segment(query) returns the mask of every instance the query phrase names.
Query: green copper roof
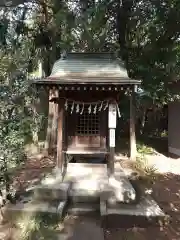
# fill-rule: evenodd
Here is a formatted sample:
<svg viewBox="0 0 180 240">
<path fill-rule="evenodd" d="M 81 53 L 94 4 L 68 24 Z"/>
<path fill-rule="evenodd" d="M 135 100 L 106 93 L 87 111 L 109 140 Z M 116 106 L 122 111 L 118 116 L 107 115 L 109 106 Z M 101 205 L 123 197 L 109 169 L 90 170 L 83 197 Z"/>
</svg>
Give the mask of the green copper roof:
<svg viewBox="0 0 180 240">
<path fill-rule="evenodd" d="M 109 53 L 70 53 L 55 62 L 51 72 L 50 76 L 45 79 L 44 78 L 44 82 L 51 81 L 58 83 L 114 83 L 118 83 L 137 84 L 141 82 L 139 81 L 130 79 L 128 76 L 127 71 L 123 63 L 120 59 L 115 58 L 113 54 Z"/>
</svg>

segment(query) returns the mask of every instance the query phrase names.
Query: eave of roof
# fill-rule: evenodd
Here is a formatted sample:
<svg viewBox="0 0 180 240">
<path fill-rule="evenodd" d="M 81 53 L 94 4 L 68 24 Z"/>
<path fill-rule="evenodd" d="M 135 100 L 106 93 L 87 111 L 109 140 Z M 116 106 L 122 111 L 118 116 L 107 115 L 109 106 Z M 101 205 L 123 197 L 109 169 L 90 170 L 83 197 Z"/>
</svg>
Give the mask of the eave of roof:
<svg viewBox="0 0 180 240">
<path fill-rule="evenodd" d="M 50 84 L 57 85 L 86 85 L 84 84 L 91 85 L 93 84 L 98 85 L 138 85 L 142 83 L 140 82 L 142 81 L 133 79 L 127 78 L 128 79 L 121 78 L 123 79 L 117 78 L 113 78 L 115 79 L 109 78 L 101 78 L 101 82 L 100 80 L 99 82 L 97 78 L 87 78 L 82 81 L 81 82 L 78 78 L 74 79 L 76 78 L 61 79 L 63 80 L 56 78 L 43 78 L 45 79 L 33 80 L 33 83 L 38 84 L 47 84 L 52 85 Z"/>
</svg>

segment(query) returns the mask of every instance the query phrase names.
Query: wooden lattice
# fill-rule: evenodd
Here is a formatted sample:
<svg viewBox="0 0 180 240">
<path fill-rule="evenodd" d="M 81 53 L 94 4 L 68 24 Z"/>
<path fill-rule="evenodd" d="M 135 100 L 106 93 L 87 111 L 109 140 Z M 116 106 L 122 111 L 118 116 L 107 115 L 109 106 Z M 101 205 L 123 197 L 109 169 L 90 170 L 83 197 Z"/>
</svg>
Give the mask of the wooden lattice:
<svg viewBox="0 0 180 240">
<path fill-rule="evenodd" d="M 93 110 L 90 114 L 88 111 L 88 106 L 85 106 L 83 113 L 78 115 L 78 119 L 77 130 L 76 128 L 77 135 L 99 135 L 99 112 L 96 112 L 94 115 Z"/>
</svg>

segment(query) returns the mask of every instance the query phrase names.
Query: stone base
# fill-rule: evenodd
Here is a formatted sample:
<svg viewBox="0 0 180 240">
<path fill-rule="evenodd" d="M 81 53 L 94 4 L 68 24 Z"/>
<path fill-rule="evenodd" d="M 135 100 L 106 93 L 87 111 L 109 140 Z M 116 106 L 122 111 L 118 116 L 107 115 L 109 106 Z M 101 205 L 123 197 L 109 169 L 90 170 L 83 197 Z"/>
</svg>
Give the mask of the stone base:
<svg viewBox="0 0 180 240">
<path fill-rule="evenodd" d="M 7 211 L 17 213 L 25 213 L 35 215 L 38 213 L 56 214 L 61 218 L 67 207 L 68 214 L 78 215 L 101 214 L 103 224 L 107 224 L 107 226 L 113 224 L 117 227 L 122 227 L 124 225 L 132 223 L 136 225 L 139 221 L 144 223 L 156 218 L 165 217 L 165 215 L 154 200 L 149 196 L 142 197 L 139 203 L 135 205 L 136 195 L 136 191 L 129 181 L 122 168 L 120 168 L 115 172 L 114 176 L 108 179 L 107 172 L 107 166 L 104 164 L 75 164 L 77 163 L 69 165 L 64 181 L 62 182 L 61 177 L 56 176 L 47 177 L 40 185 L 32 187 L 27 193 L 33 193 L 28 197 L 23 199 L 18 204 L 8 206 Z"/>
<path fill-rule="evenodd" d="M 70 190 L 69 195 L 70 200 L 74 203 L 99 203 L 100 201 L 100 196 L 99 192 L 95 191 L 88 191 L 88 192 L 85 190 Z"/>
<path fill-rule="evenodd" d="M 99 203 L 72 203 L 74 204 L 70 204 L 68 208 L 68 214 L 77 215 L 87 215 L 92 214 L 99 213 Z"/>
<path fill-rule="evenodd" d="M 32 201 L 30 200 L 26 202 L 20 202 L 16 204 L 9 204 L 6 208 L 5 212 L 7 213 L 5 214 L 10 216 L 10 218 L 13 214 L 13 218 L 17 216 L 26 215 L 32 216 L 36 216 L 43 213 L 52 214 L 57 216 L 60 218 L 62 217 L 65 209 L 67 205 L 67 201 L 53 201 L 49 202 L 43 201 Z"/>
<path fill-rule="evenodd" d="M 69 163 L 67 167 L 66 174 L 64 179 L 65 181 L 70 180 L 77 181 L 78 179 L 80 180 L 84 179 L 88 179 L 92 177 L 98 179 L 103 176 L 103 177 L 107 177 L 108 176 L 107 169 L 107 165 L 105 164 L 98 164 L 80 163 Z"/>
<path fill-rule="evenodd" d="M 35 187 L 34 188 L 34 197 L 35 199 L 44 200 L 62 200 L 66 200 L 68 196 L 68 192 L 70 187 L 70 185 L 69 183 L 57 182 L 58 183 L 50 184 L 46 184 L 42 185 L 42 184 Z"/>
<path fill-rule="evenodd" d="M 120 204 L 116 202 L 100 201 L 100 210 L 103 221 L 103 225 L 104 224 L 108 227 L 116 227 L 114 228 L 123 227 L 131 227 L 136 225 L 141 226 L 145 226 L 146 224 L 150 224 L 151 222 L 156 223 L 161 219 L 161 220 L 166 218 L 166 216 L 155 201 L 150 197 L 152 196 L 147 195 L 141 199 L 140 203 L 135 205 L 136 204 Z"/>
<path fill-rule="evenodd" d="M 107 187 L 105 187 L 106 191 L 108 189 L 111 194 L 110 198 L 113 199 L 115 199 L 115 201 L 125 203 L 130 203 L 135 201 L 136 199 L 136 194 L 135 190 L 132 186 L 127 177 L 123 176 L 119 177 L 115 176 L 109 179 L 109 182 Z"/>
</svg>

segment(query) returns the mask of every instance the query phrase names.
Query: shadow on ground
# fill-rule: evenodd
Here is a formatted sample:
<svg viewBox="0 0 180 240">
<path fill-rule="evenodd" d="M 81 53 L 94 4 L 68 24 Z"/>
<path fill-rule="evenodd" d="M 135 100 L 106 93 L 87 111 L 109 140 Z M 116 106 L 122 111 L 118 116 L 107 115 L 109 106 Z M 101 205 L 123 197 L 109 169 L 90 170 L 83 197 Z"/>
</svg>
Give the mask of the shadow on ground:
<svg viewBox="0 0 180 240">
<path fill-rule="evenodd" d="M 144 149 L 144 151 L 148 150 L 148 148 L 151 148 L 152 154 L 153 152 L 152 150 L 154 150 L 158 153 L 162 154 L 168 157 L 169 156 L 168 149 L 168 139 L 164 137 L 160 138 L 144 136 L 137 136 L 137 146 L 138 150 L 143 150 L 140 148 L 146 147 L 146 149 Z M 129 138 L 118 138 L 116 144 L 116 153 L 119 154 L 126 156 L 129 156 L 130 146 L 130 142 Z M 148 152 L 143 152 L 148 154 L 150 153 Z M 173 158 L 176 158 L 176 156 L 173 156 Z M 150 149 L 149 150 L 150 152 Z"/>
<path fill-rule="evenodd" d="M 139 137 L 139 142 L 140 142 L 150 147 L 151 147 L 157 151 L 155 152 L 157 152 L 164 155 L 168 157 L 169 156 L 168 149 L 168 138 L 164 137 L 160 138 L 150 137 L 141 137 L 143 136 Z"/>
<path fill-rule="evenodd" d="M 138 219 L 135 225 L 132 217 L 128 219 L 124 218 L 122 220 L 122 228 L 118 228 L 104 229 L 105 240 L 126 240 L 124 239 L 131 240 L 149 240 L 153 239 L 160 240 L 180 240 L 180 175 L 178 175 L 167 173 L 169 174 L 156 174 L 156 180 L 152 183 L 148 183 L 148 188 L 152 188 L 152 196 L 163 210 L 169 217 L 166 223 L 160 221 L 158 225 L 152 225 L 142 219 Z M 141 177 L 140 184 L 144 181 Z M 116 219 L 112 219 L 116 224 Z"/>
</svg>

